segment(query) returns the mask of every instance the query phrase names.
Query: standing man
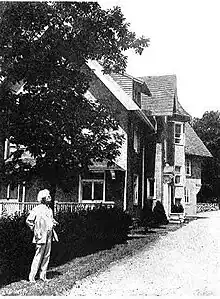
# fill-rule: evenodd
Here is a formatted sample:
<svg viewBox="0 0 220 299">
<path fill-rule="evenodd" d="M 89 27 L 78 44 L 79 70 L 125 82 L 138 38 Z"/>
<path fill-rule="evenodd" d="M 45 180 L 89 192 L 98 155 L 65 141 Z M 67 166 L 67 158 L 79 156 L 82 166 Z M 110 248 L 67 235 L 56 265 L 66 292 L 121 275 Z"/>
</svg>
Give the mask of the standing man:
<svg viewBox="0 0 220 299">
<path fill-rule="evenodd" d="M 40 204 L 31 210 L 26 220 L 27 224 L 34 233 L 33 241 L 36 245 L 35 255 L 32 262 L 31 269 L 29 276 L 29 282 L 35 282 L 35 276 L 40 268 L 40 276 L 39 276 L 41 280 L 46 281 L 46 273 L 49 262 L 51 250 L 51 244 L 52 240 L 58 241 L 57 235 L 53 228 L 55 226 L 58 224 L 53 217 L 53 212 L 49 205 L 51 201 L 51 198 L 49 190 L 45 189 L 38 192 L 37 200 Z"/>
</svg>

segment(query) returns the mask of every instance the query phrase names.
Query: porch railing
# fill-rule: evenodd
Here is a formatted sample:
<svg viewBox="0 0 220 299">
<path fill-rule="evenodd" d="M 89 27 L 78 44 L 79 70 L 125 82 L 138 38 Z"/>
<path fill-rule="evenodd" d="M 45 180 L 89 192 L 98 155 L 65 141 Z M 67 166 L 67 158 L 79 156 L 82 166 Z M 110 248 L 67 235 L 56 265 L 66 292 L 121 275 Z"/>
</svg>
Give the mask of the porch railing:
<svg viewBox="0 0 220 299">
<path fill-rule="evenodd" d="M 36 202 L 16 202 L 4 201 L 0 201 L 0 217 L 4 215 L 17 215 L 15 214 L 21 215 L 23 212 L 27 212 L 34 208 L 34 207 L 38 205 L 38 203 Z M 66 211 L 75 212 L 77 211 L 96 208 L 100 206 L 100 204 L 109 208 L 114 206 L 114 203 L 110 203 L 106 202 L 102 203 L 85 203 L 65 202 L 55 202 L 55 204 L 54 208 L 55 214 L 61 211 Z"/>
</svg>

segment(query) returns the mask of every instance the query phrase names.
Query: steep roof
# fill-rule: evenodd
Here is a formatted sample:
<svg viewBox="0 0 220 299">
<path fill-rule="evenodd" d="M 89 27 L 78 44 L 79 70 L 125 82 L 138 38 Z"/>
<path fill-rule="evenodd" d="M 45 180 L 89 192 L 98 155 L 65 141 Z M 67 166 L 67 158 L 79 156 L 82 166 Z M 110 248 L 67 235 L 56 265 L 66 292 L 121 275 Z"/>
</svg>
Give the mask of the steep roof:
<svg viewBox="0 0 220 299">
<path fill-rule="evenodd" d="M 194 130 L 191 125 L 187 122 L 186 124 L 185 131 L 185 153 L 189 155 L 193 155 L 205 157 L 212 157 L 212 155 L 199 137 Z"/>
<path fill-rule="evenodd" d="M 127 93 L 123 90 L 121 86 L 108 74 L 103 73 L 103 69 L 101 65 L 96 61 L 90 59 L 87 63 L 88 66 L 94 73 L 99 79 L 108 89 L 119 101 L 128 111 L 135 111 L 149 126 L 154 132 L 155 129 L 154 127 L 146 115 Z"/>
<path fill-rule="evenodd" d="M 153 96 L 142 95 L 142 109 L 145 110 L 151 111 L 153 115 L 157 116 L 161 115 L 170 116 L 176 113 L 190 118 L 190 115 L 186 112 L 178 101 L 177 92 L 177 80 L 176 75 L 165 75 L 161 76 L 151 76 L 141 77 L 139 78 L 145 81 L 152 95 Z"/>
</svg>

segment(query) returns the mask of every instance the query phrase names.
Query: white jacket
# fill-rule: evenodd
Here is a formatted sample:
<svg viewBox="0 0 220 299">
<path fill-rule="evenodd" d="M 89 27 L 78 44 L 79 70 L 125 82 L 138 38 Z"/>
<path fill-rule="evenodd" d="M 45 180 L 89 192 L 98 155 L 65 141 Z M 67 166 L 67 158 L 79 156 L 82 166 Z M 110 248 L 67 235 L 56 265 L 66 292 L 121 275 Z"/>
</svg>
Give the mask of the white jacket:
<svg viewBox="0 0 220 299">
<path fill-rule="evenodd" d="M 54 219 L 52 209 L 48 207 L 44 204 L 39 204 L 39 205 L 32 209 L 29 214 L 26 220 L 27 225 L 31 228 L 30 229 L 34 231 L 33 243 L 40 244 L 45 244 L 47 241 L 48 233 L 52 231 L 53 233 L 53 240 L 58 242 L 58 238 L 56 233 L 54 229 L 53 228 L 57 223 Z"/>
</svg>

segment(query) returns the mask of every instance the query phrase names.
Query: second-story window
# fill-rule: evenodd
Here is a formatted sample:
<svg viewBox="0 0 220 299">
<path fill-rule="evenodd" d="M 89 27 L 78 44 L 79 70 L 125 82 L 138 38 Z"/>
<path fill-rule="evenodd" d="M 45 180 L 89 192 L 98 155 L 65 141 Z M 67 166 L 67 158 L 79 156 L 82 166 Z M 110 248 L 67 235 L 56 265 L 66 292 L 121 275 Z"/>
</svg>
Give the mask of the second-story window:
<svg viewBox="0 0 220 299">
<path fill-rule="evenodd" d="M 185 171 L 187 176 L 191 176 L 191 161 L 188 159 L 186 159 L 185 164 Z"/>
<path fill-rule="evenodd" d="M 174 141 L 176 144 L 180 144 L 182 143 L 183 135 L 183 125 L 179 123 L 175 123 L 174 130 Z"/>
<path fill-rule="evenodd" d="M 175 184 L 180 184 L 181 182 L 181 166 L 175 166 Z"/>
</svg>

